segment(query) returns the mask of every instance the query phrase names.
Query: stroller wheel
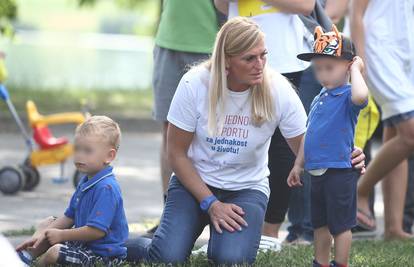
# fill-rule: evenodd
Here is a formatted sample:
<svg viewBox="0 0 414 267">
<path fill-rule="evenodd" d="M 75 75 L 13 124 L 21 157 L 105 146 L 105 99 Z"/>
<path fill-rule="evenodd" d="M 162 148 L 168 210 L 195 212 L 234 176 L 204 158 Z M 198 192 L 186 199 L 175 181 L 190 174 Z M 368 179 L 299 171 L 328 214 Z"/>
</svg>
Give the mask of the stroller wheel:
<svg viewBox="0 0 414 267">
<path fill-rule="evenodd" d="M 84 174 L 80 172 L 77 170 L 76 170 L 73 176 L 73 185 L 76 189 L 77 187 L 77 186 L 82 178 L 83 178 Z"/>
<path fill-rule="evenodd" d="M 18 169 L 14 167 L 9 166 L 3 167 L 5 168 L 0 169 L 0 191 L 4 193 L 5 194 L 11 195 L 16 193 L 20 190 L 22 189 L 24 182 L 24 176 L 22 172 Z"/>
<path fill-rule="evenodd" d="M 39 184 L 40 180 L 40 175 L 38 171 L 35 167 L 31 165 L 30 161 L 27 159 L 26 159 L 23 165 L 19 166 L 25 176 L 26 180 L 24 187 L 23 185 L 23 190 L 26 191 L 30 191 L 32 190 Z"/>
</svg>

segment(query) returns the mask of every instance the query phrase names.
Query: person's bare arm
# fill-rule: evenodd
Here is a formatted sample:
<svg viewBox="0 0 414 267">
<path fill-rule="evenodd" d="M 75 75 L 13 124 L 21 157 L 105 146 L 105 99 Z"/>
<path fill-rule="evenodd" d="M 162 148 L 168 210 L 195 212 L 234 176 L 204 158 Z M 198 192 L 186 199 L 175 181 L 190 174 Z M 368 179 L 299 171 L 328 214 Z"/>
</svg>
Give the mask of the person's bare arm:
<svg viewBox="0 0 414 267">
<path fill-rule="evenodd" d="M 66 241 L 81 241 L 86 242 L 95 240 L 103 238 L 106 235 L 105 232 L 96 228 L 88 226 L 78 227 L 80 228 L 66 229 L 49 229 L 45 231 L 45 237 L 51 245 L 57 244 Z"/>
<path fill-rule="evenodd" d="M 193 139 L 194 133 L 188 132 L 181 129 L 172 124 L 170 124 L 168 128 L 167 139 L 167 150 L 169 163 L 172 169 L 177 176 L 179 180 L 188 191 L 200 202 L 205 198 L 213 194 L 207 186 L 202 180 L 192 163 L 187 154 L 190 145 Z M 222 233 L 221 226 L 231 232 L 242 229 L 240 225 L 247 226 L 246 221 L 241 217 L 244 215 L 244 211 L 238 206 L 234 204 L 222 202 L 218 200 L 212 203 L 208 211 L 211 221 L 217 232 Z"/>
<path fill-rule="evenodd" d="M 317 0 L 264 0 L 262 1 L 273 6 L 281 10 L 282 12 L 289 13 L 297 14 L 310 15 L 313 10 L 315 6 L 315 1 Z"/>
<path fill-rule="evenodd" d="M 351 89 L 351 98 L 352 102 L 356 105 L 361 105 L 367 102 L 369 92 L 362 73 L 363 73 L 364 65 L 362 59 L 358 56 L 357 55 L 354 59 L 350 68 L 351 76 L 351 80 L 352 84 Z"/>
<path fill-rule="evenodd" d="M 326 2 L 325 9 L 326 13 L 331 19 L 334 24 L 339 23 L 341 19 L 345 16 L 348 10 L 348 6 L 349 0 L 327 0 Z"/>
<path fill-rule="evenodd" d="M 202 180 L 198 173 L 194 167 L 191 161 L 187 155 L 188 150 L 193 138 L 194 133 L 188 132 L 181 129 L 177 127 L 172 124 L 170 124 L 168 128 L 167 137 L 167 146 L 168 160 L 171 167 L 174 172 L 177 176 L 179 180 L 185 188 L 189 190 L 192 195 L 200 202 L 206 197 L 212 195 L 211 191 Z"/>
<path fill-rule="evenodd" d="M 365 47 L 364 49 L 365 42 L 365 36 L 363 19 L 369 0 L 352 0 L 351 4 L 350 13 L 351 38 L 355 46 L 357 55 L 361 57 L 364 62 L 365 60 Z"/>
<path fill-rule="evenodd" d="M 214 4 L 217 9 L 218 10 L 223 14 L 228 15 L 228 11 L 229 5 L 230 0 L 214 0 Z"/>
<path fill-rule="evenodd" d="M 286 141 L 293 153 L 297 156 L 299 156 L 299 155 L 301 144 L 304 139 L 305 134 L 302 134 L 292 138 L 287 138 Z"/>
<path fill-rule="evenodd" d="M 298 138 L 294 138 L 293 144 L 291 146 L 288 142 L 292 142 L 292 138 L 291 141 L 287 141 L 291 148 L 292 150 L 296 155 L 296 159 L 293 167 L 287 179 L 287 182 L 290 187 L 297 186 L 302 186 L 302 184 L 300 178 L 303 172 L 304 164 L 304 143 L 305 135 L 303 134 Z M 294 149 L 292 149 L 293 146 Z"/>
</svg>

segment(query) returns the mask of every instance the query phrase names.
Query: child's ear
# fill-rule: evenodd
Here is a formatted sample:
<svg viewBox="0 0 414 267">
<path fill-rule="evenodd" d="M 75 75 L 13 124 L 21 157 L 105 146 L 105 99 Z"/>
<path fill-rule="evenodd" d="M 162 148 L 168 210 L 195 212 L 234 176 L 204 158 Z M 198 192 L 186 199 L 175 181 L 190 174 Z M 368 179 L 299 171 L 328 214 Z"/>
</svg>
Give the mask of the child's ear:
<svg viewBox="0 0 414 267">
<path fill-rule="evenodd" d="M 108 152 L 108 153 L 105 163 L 107 165 L 109 164 L 115 159 L 117 151 L 115 150 L 117 149 L 111 148 Z"/>
</svg>

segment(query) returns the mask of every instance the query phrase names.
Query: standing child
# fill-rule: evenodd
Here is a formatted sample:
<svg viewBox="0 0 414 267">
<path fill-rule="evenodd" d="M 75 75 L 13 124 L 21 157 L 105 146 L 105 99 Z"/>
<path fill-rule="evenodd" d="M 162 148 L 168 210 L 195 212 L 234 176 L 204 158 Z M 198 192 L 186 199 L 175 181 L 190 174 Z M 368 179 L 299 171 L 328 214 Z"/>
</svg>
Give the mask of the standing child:
<svg viewBox="0 0 414 267">
<path fill-rule="evenodd" d="M 342 36 L 333 25 L 333 32 L 323 33 L 322 28 L 318 26 L 315 30 L 314 52 L 297 55 L 300 60 L 311 61 L 317 78 L 323 87 L 320 93 L 313 101 L 309 115 L 307 131 L 293 168 L 288 178 L 288 186 L 298 186 L 302 185 L 300 178 L 303 168 L 311 174 L 311 214 L 314 233 L 315 258 L 313 263 L 314 267 L 324 266 L 339 267 L 347 267 L 352 238 L 351 228 L 356 225 L 356 189 L 358 174 L 352 167 L 351 160 L 355 128 L 359 111 L 366 106 L 368 97 L 368 89 L 362 76 L 363 62 L 359 57 L 355 57 L 353 46 L 350 40 Z M 335 252 L 335 260 L 329 264 L 332 236 L 334 240 Z M 348 84 L 351 77 L 352 85 Z"/>
<path fill-rule="evenodd" d="M 75 150 L 74 159 L 76 167 L 79 171 L 86 174 L 79 184 L 70 201 L 69 206 L 61 217 L 57 218 L 52 217 L 43 222 L 31 239 L 26 241 L 16 248 L 23 262 L 30 265 L 37 257 L 41 256 L 38 263 L 42 266 L 56 263 L 61 264 L 88 266 L 93 266 L 97 261 L 101 261 L 105 264 L 113 264 L 122 261 L 126 256 L 126 248 L 124 244 L 128 236 L 128 227 L 123 206 L 121 191 L 109 164 L 114 160 L 119 146 L 121 133 L 118 124 L 108 117 L 102 116 L 93 116 L 77 127 L 75 135 Z"/>
</svg>

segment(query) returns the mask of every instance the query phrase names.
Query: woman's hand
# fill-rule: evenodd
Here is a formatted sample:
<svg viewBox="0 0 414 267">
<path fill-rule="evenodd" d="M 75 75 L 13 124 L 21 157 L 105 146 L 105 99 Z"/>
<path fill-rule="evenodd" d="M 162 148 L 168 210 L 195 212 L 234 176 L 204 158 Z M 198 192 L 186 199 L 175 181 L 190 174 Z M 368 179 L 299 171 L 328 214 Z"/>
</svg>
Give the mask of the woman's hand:
<svg viewBox="0 0 414 267">
<path fill-rule="evenodd" d="M 289 187 L 301 186 L 303 185 L 300 178 L 303 172 L 303 168 L 302 167 L 295 164 L 290 173 L 287 179 L 287 184 L 288 182 Z"/>
<path fill-rule="evenodd" d="M 354 149 L 351 155 L 352 158 L 351 161 L 352 164 L 355 169 L 359 169 L 361 174 L 361 175 L 365 173 L 366 169 L 365 168 L 365 154 L 364 154 L 362 149 L 358 147 L 354 147 Z"/>
<path fill-rule="evenodd" d="M 221 234 L 223 232 L 221 228 L 222 227 L 230 232 L 234 232 L 236 230 L 241 231 L 243 226 L 247 227 L 248 225 L 246 221 L 241 217 L 245 214 L 242 208 L 234 204 L 226 203 L 221 202 L 217 200 L 217 201 L 213 202 L 210 207 L 208 211 L 211 221 L 216 231 Z"/>
</svg>

